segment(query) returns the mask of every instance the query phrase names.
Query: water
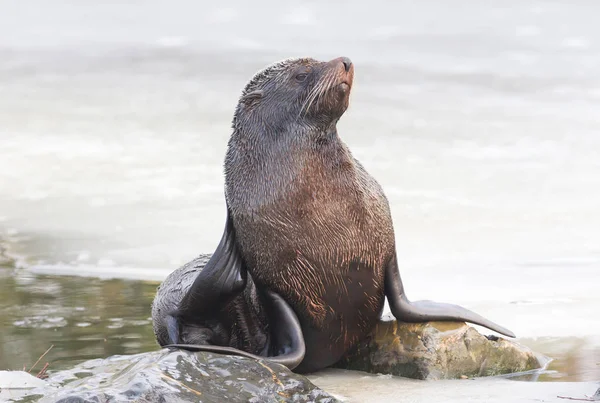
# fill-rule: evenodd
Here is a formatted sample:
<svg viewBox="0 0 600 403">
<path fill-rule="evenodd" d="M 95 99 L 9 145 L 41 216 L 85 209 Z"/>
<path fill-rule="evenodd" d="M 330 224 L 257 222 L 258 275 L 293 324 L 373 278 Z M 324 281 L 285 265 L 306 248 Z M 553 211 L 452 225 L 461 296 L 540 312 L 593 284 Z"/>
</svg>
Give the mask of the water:
<svg viewBox="0 0 600 403">
<path fill-rule="evenodd" d="M 597 23 L 600 2 L 589 1 L 421 2 L 350 1 L 288 5 L 271 1 L 201 4 L 189 1 L 76 2 L 4 0 L 0 18 L 0 239 L 26 271 L 3 271 L 3 283 L 29 277 L 34 285 L 19 284 L 20 294 L 39 302 L 23 304 L 10 285 L 0 293 L 0 310 L 12 313 L 2 321 L 2 337 L 9 337 L 13 346 L 1 348 L 0 366 L 14 368 L 38 358 L 49 342 L 63 343 L 52 352 L 62 359 L 154 349 L 147 321 L 153 285 L 119 280 L 96 280 L 61 277 L 68 275 L 160 281 L 168 272 L 202 252 L 214 251 L 224 224 L 222 163 L 233 110 L 241 89 L 255 71 L 278 59 L 305 54 L 327 60 L 344 54 L 355 61 L 356 74 L 351 106 L 338 125 L 341 137 L 386 190 L 392 209 L 402 273 L 410 298 L 428 298 L 463 304 L 514 330 L 521 341 L 557 358 L 554 380 L 585 381 L 600 379 L 600 106 L 600 28 Z M 125 293 L 141 293 L 120 310 L 116 300 L 108 312 L 76 311 L 77 306 L 92 310 L 110 284 Z M 38 345 L 32 335 L 48 320 L 40 319 L 28 330 L 13 323 L 35 315 L 64 319 L 55 334 Z M 103 354 L 98 340 L 86 342 L 86 330 L 99 335 L 119 317 L 131 330 L 111 332 Z M 57 312 L 40 309 L 49 298 Z M 121 334 L 136 334 L 134 341 L 117 338 Z M 93 299 L 84 304 L 75 301 L 86 295 Z"/>
<path fill-rule="evenodd" d="M 141 281 L 103 280 L 79 277 L 34 275 L 26 271 L 14 271 L 9 268 L 0 268 L 0 296 L 0 310 L 2 317 L 0 324 L 0 369 L 29 369 L 48 348 L 53 347 L 34 369 L 36 374 L 47 361 L 51 371 L 69 368 L 82 361 L 119 354 L 132 354 L 157 349 L 152 329 L 149 307 L 156 290 L 156 284 Z"/>
</svg>

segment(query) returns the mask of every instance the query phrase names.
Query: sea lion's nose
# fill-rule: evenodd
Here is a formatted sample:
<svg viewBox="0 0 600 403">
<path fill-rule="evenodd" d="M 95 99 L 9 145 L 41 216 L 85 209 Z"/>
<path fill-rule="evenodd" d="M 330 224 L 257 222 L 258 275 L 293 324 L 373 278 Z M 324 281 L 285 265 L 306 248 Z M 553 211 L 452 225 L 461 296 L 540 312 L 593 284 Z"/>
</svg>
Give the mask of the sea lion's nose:
<svg viewBox="0 0 600 403">
<path fill-rule="evenodd" d="M 346 72 L 348 72 L 350 69 L 352 65 L 352 61 L 348 58 L 346 57 L 342 57 L 341 60 L 344 66 Z"/>
</svg>

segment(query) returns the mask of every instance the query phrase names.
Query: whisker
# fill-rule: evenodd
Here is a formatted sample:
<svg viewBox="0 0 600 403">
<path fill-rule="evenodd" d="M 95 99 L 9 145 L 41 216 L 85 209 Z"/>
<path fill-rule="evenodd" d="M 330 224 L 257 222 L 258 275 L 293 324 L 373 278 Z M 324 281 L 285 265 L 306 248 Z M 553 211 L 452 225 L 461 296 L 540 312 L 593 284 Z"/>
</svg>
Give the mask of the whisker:
<svg viewBox="0 0 600 403">
<path fill-rule="evenodd" d="M 320 94 L 319 99 L 317 104 L 319 105 L 322 101 L 324 97 L 323 97 L 331 88 L 332 87 L 336 77 L 336 75 L 334 72 L 330 72 L 327 77 L 325 77 L 323 89 Z"/>
<path fill-rule="evenodd" d="M 313 94 L 315 90 L 315 87 L 313 87 L 307 96 L 300 110 L 299 116 L 300 115 L 301 115 Z"/>
<path fill-rule="evenodd" d="M 321 102 L 323 94 L 326 92 L 328 85 L 329 77 L 328 75 L 324 77 L 323 76 L 320 82 L 314 97 L 313 102 L 316 101 L 316 105 L 319 106 Z"/>
<path fill-rule="evenodd" d="M 324 86 L 324 82 L 322 79 L 316 87 L 315 86 L 315 91 L 311 100 L 311 103 L 308 105 L 307 112 L 310 107 L 316 101 L 318 106 L 318 102 L 320 97 L 322 93 L 322 90 Z"/>
<path fill-rule="evenodd" d="M 337 79 L 337 75 L 335 71 L 330 71 L 323 77 L 319 81 L 312 89 L 309 93 L 301 108 L 299 114 L 299 118 L 302 113 L 307 113 L 314 104 L 317 106 L 322 106 L 325 96 L 333 87 Z"/>
<path fill-rule="evenodd" d="M 318 96 L 320 91 L 320 87 L 322 86 L 323 82 L 324 81 L 320 80 L 317 85 L 313 88 L 309 94 L 305 103 L 305 104 L 301 110 L 301 114 L 303 112 L 307 112 L 314 101 Z"/>
</svg>

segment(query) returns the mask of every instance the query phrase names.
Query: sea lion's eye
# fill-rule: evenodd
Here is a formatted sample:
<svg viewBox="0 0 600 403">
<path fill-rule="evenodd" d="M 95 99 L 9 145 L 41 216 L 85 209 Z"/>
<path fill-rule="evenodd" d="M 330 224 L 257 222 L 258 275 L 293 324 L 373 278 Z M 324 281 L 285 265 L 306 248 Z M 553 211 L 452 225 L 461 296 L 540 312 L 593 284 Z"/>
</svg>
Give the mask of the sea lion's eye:
<svg viewBox="0 0 600 403">
<path fill-rule="evenodd" d="M 295 76 L 297 77 L 295 77 L 298 82 L 304 82 L 308 75 L 307 73 L 300 73 Z"/>
</svg>

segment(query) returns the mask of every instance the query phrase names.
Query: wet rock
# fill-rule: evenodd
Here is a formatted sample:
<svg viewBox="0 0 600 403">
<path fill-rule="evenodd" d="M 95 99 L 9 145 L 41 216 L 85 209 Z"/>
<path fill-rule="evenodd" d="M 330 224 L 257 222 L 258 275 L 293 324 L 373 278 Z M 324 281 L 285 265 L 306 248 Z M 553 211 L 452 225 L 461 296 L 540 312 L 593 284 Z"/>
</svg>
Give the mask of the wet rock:
<svg viewBox="0 0 600 403">
<path fill-rule="evenodd" d="M 27 392 L 26 390 L 46 385 L 44 381 L 24 371 L 0 371 L 0 401 L 4 402 L 10 398 L 20 396 Z"/>
<path fill-rule="evenodd" d="M 340 368 L 395 375 L 412 378 L 432 380 L 443 379 L 459 379 L 469 377 L 489 376 L 528 371 L 541 368 L 548 362 L 548 358 L 536 354 L 529 349 L 516 343 L 497 337 L 486 337 L 473 328 L 464 323 L 452 322 L 433 322 L 413 324 L 399 323 L 391 317 L 385 317 L 380 321 L 372 335 L 355 348 L 336 366 Z"/>
<path fill-rule="evenodd" d="M 21 402 L 94 402 L 98 403 L 111 402 L 277 402 L 283 401 L 300 402 L 317 402 L 328 403 L 338 401 L 315 386 L 305 377 L 293 373 L 283 366 L 265 361 L 257 361 L 245 358 L 206 353 L 161 350 L 153 352 L 127 356 L 117 356 L 85 362 L 70 370 L 57 372 L 48 379 L 45 387 L 36 389 L 21 398 Z"/>
<path fill-rule="evenodd" d="M 45 385 L 45 382 L 43 380 L 36 377 L 27 372 L 23 371 L 6 371 L 2 370 L 4 371 L 0 371 L 0 391 L 3 389 L 28 389 L 37 387 Z"/>
</svg>

